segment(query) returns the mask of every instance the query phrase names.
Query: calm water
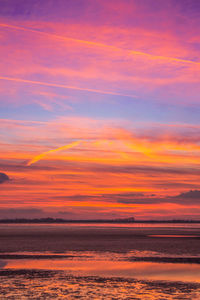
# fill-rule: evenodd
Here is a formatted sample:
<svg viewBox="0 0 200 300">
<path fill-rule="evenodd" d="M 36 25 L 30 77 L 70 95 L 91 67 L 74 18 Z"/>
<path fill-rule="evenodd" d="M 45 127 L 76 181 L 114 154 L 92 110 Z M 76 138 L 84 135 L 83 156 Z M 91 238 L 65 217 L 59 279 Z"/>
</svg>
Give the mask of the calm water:
<svg viewBox="0 0 200 300">
<path fill-rule="evenodd" d="M 200 224 L 74 224 L 32 224 L 18 225 L 0 224 L 0 274 L 1 278 L 0 291 L 0 299 L 136 299 L 200 299 Z"/>
</svg>

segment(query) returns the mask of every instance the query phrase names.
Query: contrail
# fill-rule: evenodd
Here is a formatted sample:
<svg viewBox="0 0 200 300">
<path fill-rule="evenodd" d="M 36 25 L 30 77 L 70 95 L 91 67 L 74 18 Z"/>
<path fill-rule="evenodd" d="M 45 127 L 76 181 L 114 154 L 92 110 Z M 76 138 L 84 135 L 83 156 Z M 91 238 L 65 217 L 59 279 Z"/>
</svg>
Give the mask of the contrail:
<svg viewBox="0 0 200 300">
<path fill-rule="evenodd" d="M 74 147 L 80 144 L 81 143 L 88 143 L 88 142 L 83 140 L 79 140 L 63 146 L 59 147 L 55 149 L 44 152 L 36 156 L 29 161 L 28 162 L 26 165 L 27 166 L 29 166 L 44 158 L 46 156 L 51 153 L 57 152 L 57 151 L 69 149 Z M 112 152 L 116 152 L 116 153 L 121 155 L 126 158 L 127 158 L 126 153 L 122 152 L 123 151 L 112 150 Z M 91 144 L 97 145 L 101 143 L 102 143 L 102 140 L 99 140 L 94 142 Z M 109 142 L 107 143 L 111 144 L 114 143 L 106 140 L 105 140 L 103 142 Z"/>
<path fill-rule="evenodd" d="M 0 75 L 0 80 L 4 80 L 18 82 L 30 84 L 41 85 L 45 86 L 56 87 L 60 88 L 77 90 L 90 92 L 102 94 L 109 95 L 121 96 L 125 97 L 134 98 L 137 96 L 133 95 L 125 94 L 121 93 L 106 91 L 104 91 L 96 89 L 82 88 L 74 86 L 70 86 L 62 84 L 51 83 L 38 81 L 24 79 L 11 77 L 1 76 Z"/>
<path fill-rule="evenodd" d="M 81 139 L 80 141 L 76 141 L 71 143 L 64 146 L 62 146 L 58 148 L 44 152 L 36 156 L 32 159 L 26 164 L 28 166 L 33 165 L 31 164 L 35 163 L 40 160 L 44 157 L 50 153 L 57 152 L 57 151 L 69 149 L 78 145 L 82 142 Z"/>
<path fill-rule="evenodd" d="M 122 141 L 125 146 L 134 151 L 135 151 L 139 152 L 148 157 L 152 158 L 157 159 L 157 155 L 155 150 L 151 149 L 149 146 L 144 145 L 141 143 L 135 140 L 129 140 L 128 142 L 124 139 L 120 139 L 118 140 Z M 29 166 L 44 158 L 46 156 L 51 153 L 57 152 L 57 151 L 69 149 L 74 147 L 80 144 L 81 143 L 90 143 L 84 140 L 79 140 L 69 144 L 59 147 L 55 149 L 44 152 L 36 156 L 29 161 L 25 166 Z M 109 146 L 113 144 L 113 141 L 105 140 L 97 140 L 91 143 L 94 144 L 92 145 L 98 146 L 102 144 L 103 143 L 107 143 Z M 113 149 L 109 150 L 120 155 L 125 159 L 129 158 L 126 151 L 122 151 Z M 183 147 L 178 147 L 178 150 L 187 150 Z M 159 143 L 156 147 L 159 152 L 160 148 Z M 200 150 L 199 149 L 198 145 L 197 147 L 192 147 L 196 150 Z"/>
<path fill-rule="evenodd" d="M 0 26 L 3 27 L 8 28 L 35 33 L 42 35 L 44 35 L 51 38 L 53 37 L 59 40 L 67 41 L 71 41 L 91 46 L 94 46 L 111 49 L 115 51 L 123 51 L 130 55 L 134 55 L 143 56 L 147 57 L 151 59 L 165 60 L 179 62 L 190 64 L 200 65 L 200 62 L 194 62 L 196 61 L 182 59 L 171 57 L 155 55 L 139 51 L 137 51 L 129 49 L 125 49 L 110 45 L 101 43 L 84 40 L 72 38 L 70 37 L 66 37 L 54 34 L 41 31 L 24 27 L 18 26 L 2 23 L 0 23 Z"/>
</svg>

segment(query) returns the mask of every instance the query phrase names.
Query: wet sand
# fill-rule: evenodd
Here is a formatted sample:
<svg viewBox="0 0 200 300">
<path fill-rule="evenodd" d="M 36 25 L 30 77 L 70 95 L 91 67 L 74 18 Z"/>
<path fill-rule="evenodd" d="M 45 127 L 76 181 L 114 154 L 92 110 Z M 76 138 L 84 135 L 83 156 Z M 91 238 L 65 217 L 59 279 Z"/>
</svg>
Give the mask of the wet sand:
<svg viewBox="0 0 200 300">
<path fill-rule="evenodd" d="M 89 300 L 93 299 L 97 300 L 122 300 L 120 299 L 127 300 L 162 300 L 160 299 L 177 300 L 198 300 L 200 296 L 200 285 L 193 283 L 170 282 L 160 281 L 151 281 L 128 279 L 119 278 L 91 277 L 81 277 L 67 276 L 64 272 L 59 272 L 36 270 L 16 270 L 12 271 L 0 271 L 0 278 L 1 281 L 0 290 L 1 299 L 51 299 L 80 299 Z"/>
<path fill-rule="evenodd" d="M 88 260 L 88 256 L 86 255 L 80 255 L 82 256 L 77 255 L 59 254 L 61 255 L 47 254 L 49 255 L 37 254 L 12 254 L 8 253 L 10 254 L 0 254 L 0 260 L 52 260 L 60 259 L 67 260 L 71 260 L 79 258 L 82 260 Z M 162 253 L 160 253 L 160 256 L 141 256 L 143 257 L 134 256 L 128 257 L 126 260 L 133 262 L 150 262 L 169 263 L 174 263 L 182 264 L 180 263 L 187 264 L 200 264 L 200 257 L 172 257 L 162 256 Z M 116 258 L 115 252 L 112 259 L 111 257 L 110 260 L 114 260 L 114 258 Z"/>
<path fill-rule="evenodd" d="M 200 299 L 200 226 L 160 226 L 148 227 L 148 225 L 139 227 L 129 226 L 124 227 L 114 226 L 95 226 L 42 225 L 4 225 L 0 224 L 0 299 L 96 299 L 138 299 L 142 300 L 173 299 L 196 299 Z"/>
<path fill-rule="evenodd" d="M 64 225 L 60 226 L 54 225 L 48 225 L 44 226 L 38 225 L 4 225 L 0 224 L 0 253 L 8 252 L 39 251 L 64 252 L 69 251 L 100 251 L 125 252 L 134 250 L 143 251 L 154 251 L 176 255 L 177 254 L 192 255 L 196 255 L 200 254 L 200 227 L 188 228 L 170 228 L 166 227 L 148 228 L 150 227 L 133 228 L 129 227 L 125 228 L 116 227 L 80 226 L 72 226 Z M 154 235 L 168 235 L 168 237 L 158 237 Z M 172 237 L 178 235 L 181 237 Z"/>
</svg>

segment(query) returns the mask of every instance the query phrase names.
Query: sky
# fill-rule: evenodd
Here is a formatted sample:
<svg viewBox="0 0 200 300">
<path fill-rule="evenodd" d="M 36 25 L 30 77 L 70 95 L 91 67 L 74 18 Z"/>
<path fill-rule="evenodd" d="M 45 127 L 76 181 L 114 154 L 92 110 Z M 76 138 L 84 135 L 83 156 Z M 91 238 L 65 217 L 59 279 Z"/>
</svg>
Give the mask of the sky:
<svg viewBox="0 0 200 300">
<path fill-rule="evenodd" d="M 69 219 L 102 219 L 134 217 L 138 220 L 146 219 L 199 219 L 200 209 L 200 36 L 200 2 L 196 0 L 56 0 L 0 0 L 0 197 L 0 218 L 28 218 L 51 217 Z"/>
</svg>

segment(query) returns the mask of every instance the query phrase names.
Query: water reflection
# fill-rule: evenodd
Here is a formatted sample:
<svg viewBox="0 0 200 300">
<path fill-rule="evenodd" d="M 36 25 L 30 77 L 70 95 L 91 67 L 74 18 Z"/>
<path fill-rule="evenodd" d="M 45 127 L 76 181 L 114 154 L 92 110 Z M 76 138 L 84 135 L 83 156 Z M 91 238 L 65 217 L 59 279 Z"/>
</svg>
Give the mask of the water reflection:
<svg viewBox="0 0 200 300">
<path fill-rule="evenodd" d="M 189 229 L 200 229 L 200 223 L 55 223 L 57 224 L 51 223 L 38 223 L 40 224 L 34 223 L 27 224 L 29 223 L 25 224 L 0 224 L 0 229 L 8 229 L 6 230 L 20 228 L 26 229 L 33 228 L 43 228 L 41 227 L 50 228 L 55 228 L 59 227 L 64 228 L 77 228 L 83 227 L 96 228 L 127 228 L 173 228 L 182 229 L 180 228 Z"/>
<path fill-rule="evenodd" d="M 200 238 L 200 235 L 189 235 L 181 234 L 183 235 L 171 234 L 156 234 L 154 235 L 148 235 L 148 237 L 154 237 L 161 238 L 159 237 L 164 238 Z"/>
<path fill-rule="evenodd" d="M 200 265 L 196 264 L 180 264 L 166 263 L 144 262 L 113 261 L 97 261 L 93 260 L 89 261 L 55 259 L 53 260 L 44 259 L 46 260 L 40 260 L 22 259 L 20 260 L 7 260 L 4 269 L 28 269 L 51 270 L 65 270 L 68 274 L 78 276 L 91 276 L 114 277 L 120 277 L 153 280 L 181 281 L 192 282 L 200 282 Z"/>
</svg>

